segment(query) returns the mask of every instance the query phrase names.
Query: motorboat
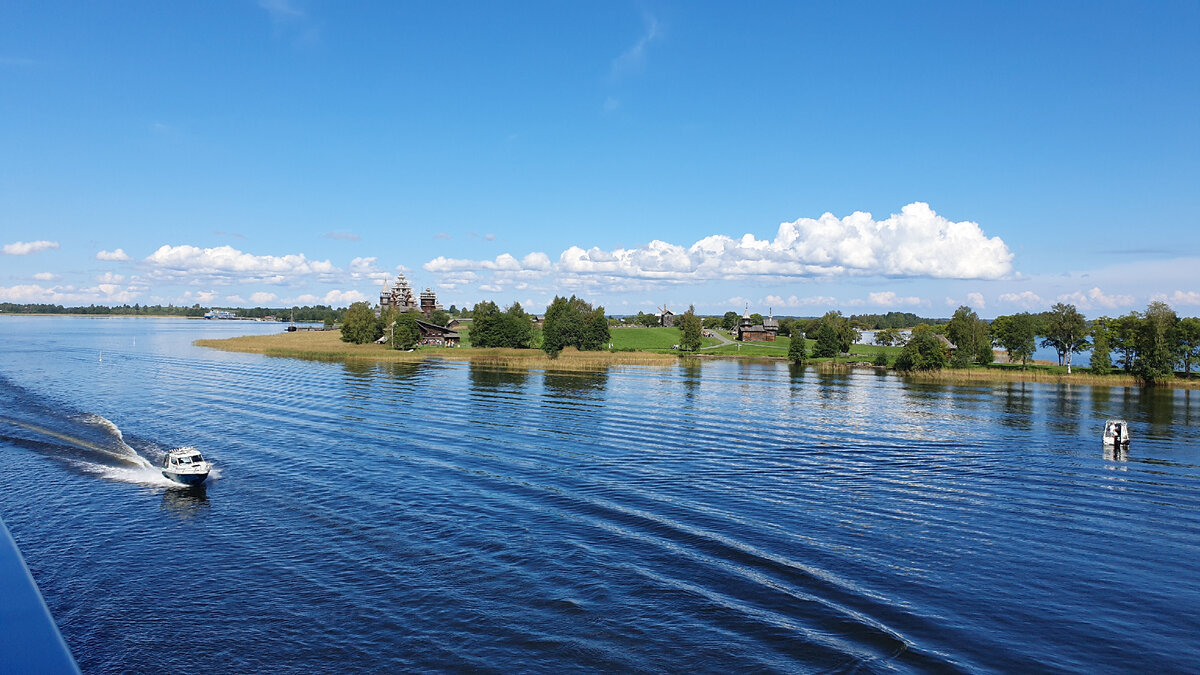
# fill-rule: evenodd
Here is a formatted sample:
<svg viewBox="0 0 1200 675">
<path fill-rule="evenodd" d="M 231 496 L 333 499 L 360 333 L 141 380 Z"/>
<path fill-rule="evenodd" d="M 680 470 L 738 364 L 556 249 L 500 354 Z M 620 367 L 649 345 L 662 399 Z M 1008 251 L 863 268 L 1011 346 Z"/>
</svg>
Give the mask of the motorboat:
<svg viewBox="0 0 1200 675">
<path fill-rule="evenodd" d="M 1111 419 L 1106 421 L 1103 434 L 1103 443 L 1107 446 L 1121 446 L 1130 444 L 1130 434 L 1128 424 L 1125 420 L 1115 419 Z"/>
<path fill-rule="evenodd" d="M 204 459 L 200 452 L 193 447 L 183 447 L 170 450 L 164 458 L 162 464 L 162 476 L 182 484 L 191 486 L 203 483 L 211 472 L 211 463 Z"/>
</svg>

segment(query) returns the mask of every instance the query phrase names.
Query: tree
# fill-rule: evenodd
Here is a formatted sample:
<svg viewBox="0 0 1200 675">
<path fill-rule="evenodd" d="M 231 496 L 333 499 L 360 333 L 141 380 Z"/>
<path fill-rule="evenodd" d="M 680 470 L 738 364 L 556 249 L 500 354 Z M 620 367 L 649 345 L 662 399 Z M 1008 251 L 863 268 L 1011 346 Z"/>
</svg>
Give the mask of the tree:
<svg viewBox="0 0 1200 675">
<path fill-rule="evenodd" d="M 597 350 L 602 348 L 611 338 L 603 306 L 593 309 L 590 304 L 574 296 L 569 299 L 556 296 L 547 308 L 543 331 L 543 341 L 542 348 L 549 356 L 556 357 L 564 347 L 573 346 L 581 350 Z"/>
<path fill-rule="evenodd" d="M 446 327 L 451 320 L 451 314 L 443 310 L 435 310 L 430 313 L 428 322 L 438 326 Z"/>
<path fill-rule="evenodd" d="M 373 342 L 383 335 L 383 322 L 375 316 L 374 310 L 365 302 L 355 302 L 347 309 L 341 330 L 341 337 L 342 341 L 358 344 L 364 344 Z"/>
<path fill-rule="evenodd" d="M 764 318 L 761 314 L 756 312 L 750 315 L 750 320 L 752 325 L 760 325 L 760 326 L 764 324 Z"/>
<path fill-rule="evenodd" d="M 396 350 L 412 350 L 420 340 L 420 330 L 417 323 L 419 319 L 418 313 L 414 311 L 391 311 L 386 319 L 391 331 L 390 345 Z"/>
<path fill-rule="evenodd" d="M 702 328 L 700 319 L 695 313 L 693 304 L 683 315 L 677 323 L 681 332 L 680 345 L 681 350 L 686 351 L 698 351 L 701 345 L 701 338 Z"/>
<path fill-rule="evenodd" d="M 1180 359 L 1186 377 L 1190 378 L 1193 359 L 1200 358 L 1200 318 L 1190 317 L 1181 320 L 1178 325 L 1178 336 Z"/>
<path fill-rule="evenodd" d="M 1093 346 L 1090 369 L 1093 374 L 1100 375 L 1108 375 L 1112 369 L 1111 350 L 1109 339 L 1109 330 L 1106 325 L 1108 318 L 1102 317 L 1093 322 L 1091 333 L 1093 340 Z"/>
<path fill-rule="evenodd" d="M 833 322 L 832 321 L 822 322 L 816 333 L 816 343 L 813 350 L 813 358 L 824 358 L 835 357 L 840 353 L 839 340 L 838 334 Z"/>
<path fill-rule="evenodd" d="M 704 317 L 702 321 L 702 327 L 705 329 L 714 329 L 721 328 L 723 323 L 721 317 Z"/>
<path fill-rule="evenodd" d="M 722 327 L 728 331 L 733 331 L 739 326 L 740 317 L 735 311 L 727 311 L 722 318 Z"/>
<path fill-rule="evenodd" d="M 472 311 L 471 341 L 473 346 L 487 348 L 497 347 L 506 348 L 528 348 L 532 346 L 533 333 L 531 320 L 519 303 L 515 302 L 502 313 L 495 304 L 488 300 L 477 304 Z"/>
<path fill-rule="evenodd" d="M 972 309 L 966 306 L 959 306 L 946 328 L 946 335 L 957 347 L 951 363 L 956 367 L 965 367 L 971 362 L 986 364 L 992 361 L 992 345 L 987 333 L 987 326 Z"/>
<path fill-rule="evenodd" d="M 876 332 L 874 338 L 874 344 L 881 346 L 893 346 L 901 339 L 898 330 L 894 328 L 886 328 Z"/>
<path fill-rule="evenodd" d="M 788 351 L 788 358 L 793 364 L 802 365 L 806 362 L 807 356 L 805 338 L 801 333 L 790 338 L 790 345 Z"/>
<path fill-rule="evenodd" d="M 1018 314 L 999 316 L 992 321 L 990 328 L 991 336 L 995 343 L 1005 349 L 1010 362 L 1020 362 L 1024 371 L 1027 367 L 1027 363 L 1036 349 L 1037 319 L 1026 311 Z"/>
<path fill-rule="evenodd" d="M 1111 320 L 1107 324 L 1111 348 L 1120 354 L 1121 365 L 1124 371 L 1132 373 L 1135 360 L 1137 347 L 1136 342 L 1137 336 L 1141 323 L 1141 318 L 1135 311 L 1128 314 Z"/>
<path fill-rule="evenodd" d="M 912 335 L 897 358 L 895 364 L 895 368 L 900 371 L 920 371 L 939 370 L 944 367 L 948 361 L 948 357 L 946 349 L 932 328 L 926 324 L 921 324 L 913 328 Z"/>
<path fill-rule="evenodd" d="M 1134 367 L 1134 374 L 1146 384 L 1153 385 L 1173 377 L 1174 373 L 1174 364 L 1178 360 L 1177 317 L 1174 311 L 1165 302 L 1155 301 L 1150 303 L 1144 315 L 1135 341 L 1137 354 Z"/>
<path fill-rule="evenodd" d="M 1071 358 L 1074 353 L 1086 351 L 1090 346 L 1087 340 L 1088 328 L 1086 320 L 1077 310 L 1074 305 L 1056 302 L 1044 316 L 1041 331 L 1043 337 L 1042 346 L 1055 348 L 1058 354 L 1060 365 L 1066 364 L 1068 375 L 1071 371 Z"/>
</svg>

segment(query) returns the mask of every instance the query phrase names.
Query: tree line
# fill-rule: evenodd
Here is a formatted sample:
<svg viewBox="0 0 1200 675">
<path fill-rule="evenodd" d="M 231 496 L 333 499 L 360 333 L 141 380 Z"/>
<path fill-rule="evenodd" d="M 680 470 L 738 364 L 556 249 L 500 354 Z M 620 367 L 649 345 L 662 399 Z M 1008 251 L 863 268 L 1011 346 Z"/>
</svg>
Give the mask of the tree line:
<svg viewBox="0 0 1200 675">
<path fill-rule="evenodd" d="M 23 314 L 57 314 L 119 316 L 161 316 L 202 317 L 209 310 L 199 304 L 190 306 L 125 304 L 115 306 L 95 305 L 68 307 L 62 305 L 29 303 L 25 304 L 9 303 L 0 303 L 0 313 Z M 322 322 L 331 323 L 340 321 L 346 310 L 324 305 L 284 308 L 229 308 L 242 318 L 264 318 L 272 315 L 281 321 L 293 320 L 303 322 Z"/>
<path fill-rule="evenodd" d="M 998 316 L 990 322 L 981 319 L 970 307 L 960 306 L 948 323 L 938 327 L 917 325 L 895 365 L 899 370 L 927 370 L 950 366 L 963 367 L 973 364 L 986 365 L 992 362 L 994 346 L 1004 349 L 1010 362 L 1019 363 L 1025 369 L 1038 346 L 1055 349 L 1058 363 L 1071 371 L 1074 354 L 1091 352 L 1090 372 L 1109 375 L 1116 367 L 1148 384 L 1160 383 L 1175 376 L 1177 368 L 1190 378 L 1193 363 L 1200 359 L 1200 318 L 1180 318 L 1166 302 L 1154 301 L 1142 312 L 1131 312 L 1117 318 L 1102 316 L 1089 321 L 1073 304 L 1056 303 L 1047 311 L 1036 313 L 1027 312 Z M 952 354 L 938 338 L 939 333 L 955 345 Z M 881 333 L 876 335 L 877 344 L 888 338 Z"/>
</svg>

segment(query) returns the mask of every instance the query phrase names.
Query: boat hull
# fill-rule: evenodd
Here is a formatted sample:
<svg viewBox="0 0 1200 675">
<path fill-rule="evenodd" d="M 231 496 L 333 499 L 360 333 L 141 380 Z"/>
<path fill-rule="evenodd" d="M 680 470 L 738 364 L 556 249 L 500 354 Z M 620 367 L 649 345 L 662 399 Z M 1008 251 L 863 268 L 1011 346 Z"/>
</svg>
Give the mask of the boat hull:
<svg viewBox="0 0 1200 675">
<path fill-rule="evenodd" d="M 208 472 L 200 473 L 176 473 L 164 470 L 160 473 L 165 477 L 181 484 L 191 486 L 198 485 L 204 482 L 208 476 Z"/>
</svg>

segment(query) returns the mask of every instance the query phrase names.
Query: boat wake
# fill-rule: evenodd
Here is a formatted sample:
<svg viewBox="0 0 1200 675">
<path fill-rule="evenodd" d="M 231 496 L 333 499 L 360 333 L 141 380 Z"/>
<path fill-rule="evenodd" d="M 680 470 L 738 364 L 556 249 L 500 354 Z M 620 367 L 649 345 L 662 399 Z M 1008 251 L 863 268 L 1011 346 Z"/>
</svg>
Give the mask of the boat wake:
<svg viewBox="0 0 1200 675">
<path fill-rule="evenodd" d="M 6 386 L 0 397 L 0 409 L 4 413 L 0 418 L 0 442 L 30 449 L 75 471 L 116 481 L 156 487 L 180 487 L 177 483 L 163 476 L 157 464 L 167 451 L 152 442 L 133 441 L 137 449 L 127 441 L 123 432 L 114 422 L 99 414 L 62 412 L 61 407 L 45 404 L 19 386 Z M 212 471 L 209 479 L 218 477 L 218 471 Z"/>
</svg>

